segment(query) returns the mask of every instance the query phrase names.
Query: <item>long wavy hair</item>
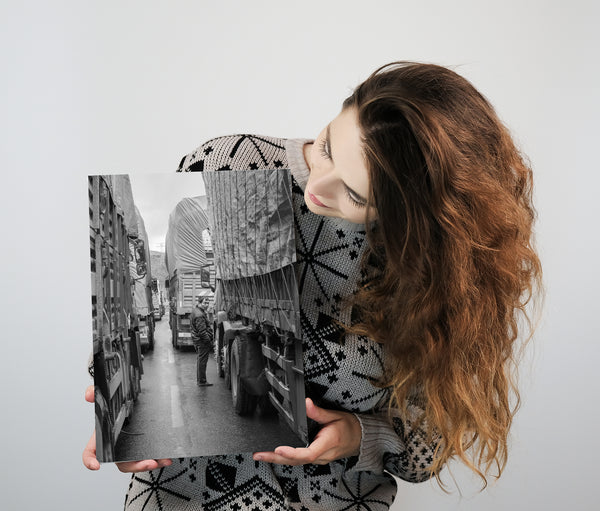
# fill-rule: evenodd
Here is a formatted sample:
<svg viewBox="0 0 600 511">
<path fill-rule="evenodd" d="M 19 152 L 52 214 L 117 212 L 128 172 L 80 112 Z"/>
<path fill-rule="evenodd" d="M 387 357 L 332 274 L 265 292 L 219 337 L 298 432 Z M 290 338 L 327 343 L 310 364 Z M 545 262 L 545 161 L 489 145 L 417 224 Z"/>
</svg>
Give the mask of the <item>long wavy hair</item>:
<svg viewBox="0 0 600 511">
<path fill-rule="evenodd" d="M 384 344 L 390 360 L 383 385 L 392 386 L 392 406 L 405 411 L 417 388 L 424 411 L 423 422 L 440 441 L 432 469 L 440 484 L 439 472 L 448 459 L 458 457 L 483 479 L 484 488 L 493 466 L 499 478 L 507 462 L 508 434 L 519 400 L 515 371 L 522 338 L 528 341 L 534 329 L 528 302 L 541 288 L 541 265 L 532 243 L 535 212 L 532 202 L 532 172 L 491 105 L 465 78 L 442 66 L 396 61 L 377 70 L 344 102 L 344 108 L 356 108 L 371 185 L 369 201 L 377 210 L 377 221 L 367 223 L 370 248 L 362 262 L 370 276 L 354 296 L 353 305 L 358 306 L 360 321 L 350 329 Z"/>
</svg>

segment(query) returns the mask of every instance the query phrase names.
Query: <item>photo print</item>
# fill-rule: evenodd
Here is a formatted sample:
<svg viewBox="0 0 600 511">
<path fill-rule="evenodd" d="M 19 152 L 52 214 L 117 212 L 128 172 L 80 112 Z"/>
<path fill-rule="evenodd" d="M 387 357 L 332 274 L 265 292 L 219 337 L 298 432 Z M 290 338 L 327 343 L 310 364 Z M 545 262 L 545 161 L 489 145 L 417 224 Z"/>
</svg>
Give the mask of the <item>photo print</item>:
<svg viewBox="0 0 600 511">
<path fill-rule="evenodd" d="M 95 428 L 98 461 L 105 462 L 200 456 L 273 450 L 282 444 L 300 448 L 308 443 L 298 290 L 293 265 L 296 260 L 290 173 L 284 170 L 227 171 L 179 174 L 94 175 L 88 177 L 93 335 L 93 369 L 95 388 Z"/>
</svg>

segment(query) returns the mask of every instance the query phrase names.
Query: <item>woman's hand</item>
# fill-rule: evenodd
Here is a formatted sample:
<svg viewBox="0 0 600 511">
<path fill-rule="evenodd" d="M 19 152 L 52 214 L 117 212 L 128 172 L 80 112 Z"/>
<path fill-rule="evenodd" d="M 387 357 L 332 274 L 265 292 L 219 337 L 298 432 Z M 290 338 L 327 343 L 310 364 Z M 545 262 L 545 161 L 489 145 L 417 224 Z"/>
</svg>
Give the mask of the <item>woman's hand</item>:
<svg viewBox="0 0 600 511">
<path fill-rule="evenodd" d="M 96 457 L 96 453 L 95 430 L 83 451 L 82 456 L 83 464 L 90 470 L 100 470 L 100 464 Z M 87 390 L 86 393 L 87 396 Z"/>
<path fill-rule="evenodd" d="M 319 431 L 312 443 L 307 448 L 295 448 L 284 446 L 278 447 L 272 452 L 258 452 L 253 455 L 254 460 L 288 465 L 317 464 L 321 465 L 329 463 L 334 460 L 359 454 L 362 434 L 360 423 L 352 413 L 328 410 L 317 407 L 310 398 L 306 398 L 306 405 L 307 416 L 323 426 Z"/>
<path fill-rule="evenodd" d="M 147 460 L 127 462 L 115 463 L 121 472 L 139 472 L 151 470 L 171 465 L 172 459 L 156 459 L 154 460 Z M 96 451 L 95 430 L 82 453 L 83 464 L 90 470 L 97 470 L 101 467 L 96 456 Z M 85 400 L 91 403 L 94 403 L 94 386 L 88 386 L 85 392 Z"/>
</svg>

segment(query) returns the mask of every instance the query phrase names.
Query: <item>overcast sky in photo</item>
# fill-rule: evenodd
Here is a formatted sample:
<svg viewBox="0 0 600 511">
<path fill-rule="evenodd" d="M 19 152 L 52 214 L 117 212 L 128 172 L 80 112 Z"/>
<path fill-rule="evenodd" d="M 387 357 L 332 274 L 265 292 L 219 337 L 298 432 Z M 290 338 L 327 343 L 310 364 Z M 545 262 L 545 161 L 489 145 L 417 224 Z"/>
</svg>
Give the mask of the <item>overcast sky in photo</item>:
<svg viewBox="0 0 600 511">
<path fill-rule="evenodd" d="M 200 173 L 177 173 L 173 172 L 166 174 L 129 174 L 135 204 L 138 208 L 143 219 L 148 237 L 150 250 L 164 252 L 165 237 L 167 232 L 169 216 L 181 198 L 201 196 L 205 195 L 204 182 Z"/>
</svg>

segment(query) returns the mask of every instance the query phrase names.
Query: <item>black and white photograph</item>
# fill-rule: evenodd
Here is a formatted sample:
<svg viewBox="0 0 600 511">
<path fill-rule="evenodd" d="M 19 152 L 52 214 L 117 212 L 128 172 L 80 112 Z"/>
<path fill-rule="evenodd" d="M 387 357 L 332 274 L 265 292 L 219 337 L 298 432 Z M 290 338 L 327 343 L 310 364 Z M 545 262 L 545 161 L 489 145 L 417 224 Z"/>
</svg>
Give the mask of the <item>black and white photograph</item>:
<svg viewBox="0 0 600 511">
<path fill-rule="evenodd" d="M 93 339 L 93 362 L 90 367 L 95 383 L 95 424 L 98 460 L 105 463 L 151 458 L 167 458 L 271 450 L 279 446 L 301 447 L 308 442 L 301 342 L 299 338 L 298 292 L 294 271 L 295 247 L 289 170 L 159 175 L 94 175 L 88 177 Z"/>
</svg>

